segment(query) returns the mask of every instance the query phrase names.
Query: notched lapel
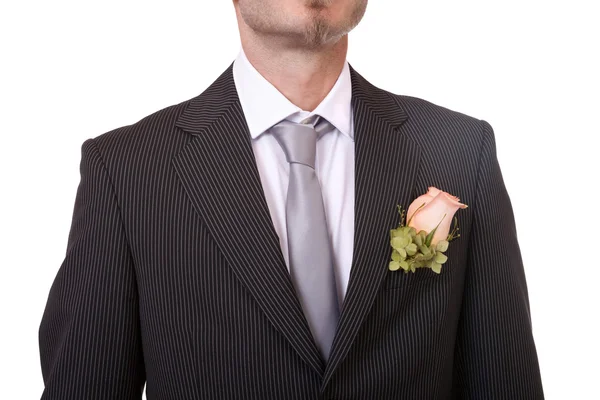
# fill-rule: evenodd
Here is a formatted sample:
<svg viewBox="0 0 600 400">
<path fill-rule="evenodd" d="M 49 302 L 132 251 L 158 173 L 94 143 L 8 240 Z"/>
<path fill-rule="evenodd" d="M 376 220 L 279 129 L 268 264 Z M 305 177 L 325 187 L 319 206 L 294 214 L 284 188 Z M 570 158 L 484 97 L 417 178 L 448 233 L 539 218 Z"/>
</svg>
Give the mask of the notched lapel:
<svg viewBox="0 0 600 400">
<path fill-rule="evenodd" d="M 273 226 L 251 145 L 248 129 L 236 91 L 230 66 L 206 91 L 192 101 L 176 124 L 194 137 L 172 159 L 172 163 L 181 182 L 196 210 L 203 220 L 232 269 L 253 296 L 272 324 L 287 338 L 298 353 L 319 375 L 323 374 L 324 366 L 297 297 L 281 251 L 278 236 Z"/>
<path fill-rule="evenodd" d="M 331 353 L 326 366 L 322 361 L 292 284 L 270 216 L 251 145 L 249 132 L 237 95 L 230 66 L 207 90 L 191 102 L 176 125 L 194 136 L 173 159 L 172 163 L 191 201 L 233 270 L 256 300 L 273 325 L 287 338 L 298 353 L 322 378 L 321 391 L 325 388 L 336 369 L 347 355 L 372 306 L 387 271 L 390 254 L 389 231 L 398 225 L 397 203 L 407 208 L 416 195 L 414 185 L 420 162 L 420 149 L 402 128 L 407 116 L 391 94 L 370 84 L 351 67 L 352 91 L 355 137 L 355 220 L 353 256 L 349 281 Z M 244 240 L 232 245 L 231 229 L 247 233 Z"/>
<path fill-rule="evenodd" d="M 352 87 L 352 101 L 354 116 L 355 138 L 355 222 L 353 256 L 348 286 L 330 357 L 327 364 L 321 390 L 325 389 L 335 370 L 347 355 L 372 306 L 387 271 L 391 252 L 389 244 L 389 230 L 397 227 L 399 220 L 397 205 L 402 205 L 406 210 L 415 196 L 415 184 L 420 162 L 420 148 L 401 127 L 408 117 L 391 94 L 375 87 L 369 83 L 351 67 Z"/>
</svg>

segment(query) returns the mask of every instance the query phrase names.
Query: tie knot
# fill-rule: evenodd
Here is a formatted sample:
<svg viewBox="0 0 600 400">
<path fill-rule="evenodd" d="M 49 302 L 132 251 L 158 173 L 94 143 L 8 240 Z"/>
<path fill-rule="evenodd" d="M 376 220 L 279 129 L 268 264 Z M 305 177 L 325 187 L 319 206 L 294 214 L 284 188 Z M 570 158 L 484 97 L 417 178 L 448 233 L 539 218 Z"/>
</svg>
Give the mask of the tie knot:
<svg viewBox="0 0 600 400">
<path fill-rule="evenodd" d="M 270 131 L 281 146 L 289 163 L 296 163 L 303 164 L 313 169 L 315 168 L 316 148 L 316 143 L 318 138 L 327 128 L 329 124 L 325 119 L 317 115 L 314 115 L 307 118 L 300 123 L 296 123 L 288 120 L 284 120 L 271 127 Z"/>
</svg>

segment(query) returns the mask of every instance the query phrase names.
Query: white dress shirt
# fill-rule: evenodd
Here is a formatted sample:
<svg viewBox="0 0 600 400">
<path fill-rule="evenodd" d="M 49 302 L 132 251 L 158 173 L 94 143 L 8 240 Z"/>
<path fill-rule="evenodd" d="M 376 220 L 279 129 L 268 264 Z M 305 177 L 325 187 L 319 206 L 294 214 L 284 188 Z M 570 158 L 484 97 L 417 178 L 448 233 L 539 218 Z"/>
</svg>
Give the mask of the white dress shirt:
<svg viewBox="0 0 600 400">
<path fill-rule="evenodd" d="M 289 166 L 282 149 L 272 134 L 267 131 L 272 126 L 284 119 L 299 122 L 312 115 L 317 114 L 329 121 L 335 128 L 321 136 L 317 143 L 315 169 L 322 191 L 325 211 L 333 252 L 338 297 L 341 305 L 345 295 L 349 277 L 352 258 L 354 230 L 354 132 L 351 102 L 351 81 L 348 63 L 346 61 L 341 73 L 332 89 L 314 111 L 310 112 L 303 110 L 292 103 L 256 70 L 241 48 L 233 66 L 233 75 L 236 88 L 250 133 L 252 146 L 266 199 L 274 226 L 279 238 L 284 258 L 289 271 L 289 262 L 285 212 L 285 208 L 289 175 Z"/>
</svg>

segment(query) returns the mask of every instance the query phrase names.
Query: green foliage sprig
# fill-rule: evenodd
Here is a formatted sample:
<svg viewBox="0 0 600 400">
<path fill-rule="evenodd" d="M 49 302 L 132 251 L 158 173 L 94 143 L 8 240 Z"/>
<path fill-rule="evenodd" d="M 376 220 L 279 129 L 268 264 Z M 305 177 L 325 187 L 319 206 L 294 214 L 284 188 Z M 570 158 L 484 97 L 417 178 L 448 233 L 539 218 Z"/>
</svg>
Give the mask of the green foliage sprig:
<svg viewBox="0 0 600 400">
<path fill-rule="evenodd" d="M 431 243 L 438 226 L 446 215 L 442 219 L 434 229 L 429 233 L 423 230 L 417 232 L 415 228 L 409 226 L 410 220 L 405 224 L 405 212 L 399 204 L 398 211 L 400 215 L 400 222 L 398 228 L 390 230 L 390 242 L 392 249 L 391 260 L 389 264 L 389 269 L 393 271 L 401 269 L 406 273 L 410 271 L 415 272 L 417 268 L 421 268 L 425 267 L 430 268 L 439 275 L 442 265 L 447 261 L 447 257 L 444 253 L 448 248 L 449 242 L 459 237 L 458 230 L 459 230 L 456 217 L 454 219 L 454 227 L 446 239 L 438 241 L 435 245 Z M 417 210 L 425 205 L 424 202 Z"/>
</svg>

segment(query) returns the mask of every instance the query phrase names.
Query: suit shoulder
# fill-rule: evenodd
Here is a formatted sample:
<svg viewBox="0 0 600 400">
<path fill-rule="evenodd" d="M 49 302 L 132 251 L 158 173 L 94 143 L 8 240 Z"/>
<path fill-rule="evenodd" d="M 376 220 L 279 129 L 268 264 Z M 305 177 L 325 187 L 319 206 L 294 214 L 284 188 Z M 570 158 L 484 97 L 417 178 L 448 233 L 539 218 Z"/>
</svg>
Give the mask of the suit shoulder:
<svg viewBox="0 0 600 400">
<path fill-rule="evenodd" d="M 168 136 L 174 136 L 176 132 L 175 122 L 187 107 L 192 99 L 189 99 L 176 104 L 171 105 L 147 115 L 138 121 L 129 125 L 124 125 L 90 138 L 94 140 L 100 149 L 110 152 L 112 150 L 116 151 L 139 145 L 145 142 L 160 142 Z"/>
<path fill-rule="evenodd" d="M 439 105 L 427 100 L 420 98 L 404 95 L 392 94 L 398 103 L 407 113 L 414 122 L 435 124 L 436 123 L 443 123 L 452 125 L 457 124 L 463 125 L 463 129 L 474 129 L 478 131 L 482 130 L 482 120 L 458 111 Z"/>
<path fill-rule="evenodd" d="M 422 165 L 428 166 L 421 171 L 420 184 L 421 191 L 427 191 L 428 186 L 435 186 L 451 193 L 459 193 L 461 198 L 468 204 L 472 202 L 477 179 L 482 151 L 486 138 L 491 133 L 491 128 L 487 122 L 463 113 L 438 105 L 426 100 L 414 97 L 402 95 L 394 95 L 400 108 L 409 116 L 401 127 L 408 138 L 419 147 Z"/>
<path fill-rule="evenodd" d="M 128 179 L 135 179 L 143 174 L 162 171 L 176 152 L 186 144 L 190 137 L 175 126 L 176 122 L 180 116 L 187 108 L 192 99 L 188 99 L 177 104 L 171 105 L 148 115 L 132 124 L 119 127 L 85 140 L 82 146 L 82 150 L 92 142 L 98 150 L 102 160 L 110 175 L 115 176 L 123 176 L 123 171 L 127 171 Z"/>
<path fill-rule="evenodd" d="M 418 139 L 425 140 L 437 139 L 441 142 L 448 140 L 464 140 L 472 143 L 481 141 L 488 132 L 492 129 L 488 122 L 483 120 L 449 108 L 439 105 L 424 99 L 405 95 L 391 94 L 394 98 L 400 108 L 408 115 L 407 126 L 412 131 L 414 136 Z"/>
</svg>

